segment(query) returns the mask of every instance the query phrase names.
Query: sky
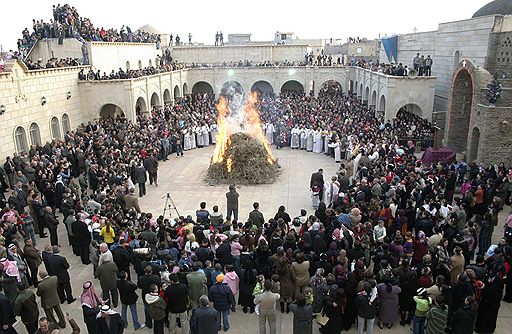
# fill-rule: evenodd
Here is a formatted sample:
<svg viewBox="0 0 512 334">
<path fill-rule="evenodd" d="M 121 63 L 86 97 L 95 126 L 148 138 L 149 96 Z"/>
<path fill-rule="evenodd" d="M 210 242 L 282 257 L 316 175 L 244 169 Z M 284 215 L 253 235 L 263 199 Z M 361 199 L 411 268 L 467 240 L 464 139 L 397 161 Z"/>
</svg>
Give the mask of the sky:
<svg viewBox="0 0 512 334">
<path fill-rule="evenodd" d="M 68 0 L 59 3 L 67 3 L 76 8 L 81 16 L 90 18 L 93 24 L 97 27 L 120 29 L 122 25 L 128 25 L 133 31 L 145 24 L 150 24 L 165 32 L 179 35 L 185 41 L 189 33 L 193 36 L 191 41 L 213 45 L 216 31 L 223 31 L 225 42 L 229 33 L 250 33 L 252 41 L 271 41 L 276 31 L 293 32 L 296 37 L 307 39 L 322 38 L 346 41 L 348 37 L 365 37 L 369 39 L 406 33 L 436 30 L 439 23 L 468 19 L 481 7 L 491 0 L 432 0 L 420 2 L 408 0 L 362 0 L 356 1 L 338 0 L 310 1 L 288 0 L 259 0 L 254 2 L 226 0 L 212 1 L 185 0 L 179 1 L 146 0 L 142 1 L 128 0 Z M 59 0 L 25 0 L 21 2 L 7 0 L 2 3 L 2 18 L 0 22 L 0 44 L 3 50 L 15 49 L 17 40 L 26 26 L 32 32 L 32 19 L 48 21 L 53 18 L 52 7 Z"/>
</svg>

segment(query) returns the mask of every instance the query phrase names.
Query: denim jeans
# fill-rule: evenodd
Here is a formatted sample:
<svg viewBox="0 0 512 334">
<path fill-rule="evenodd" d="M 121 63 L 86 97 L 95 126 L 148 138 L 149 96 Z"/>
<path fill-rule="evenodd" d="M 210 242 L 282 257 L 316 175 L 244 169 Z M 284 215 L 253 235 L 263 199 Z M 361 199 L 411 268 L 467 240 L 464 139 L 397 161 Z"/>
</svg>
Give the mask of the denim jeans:
<svg viewBox="0 0 512 334">
<path fill-rule="evenodd" d="M 27 235 L 32 241 L 34 248 L 36 245 L 35 230 L 33 225 L 29 225 L 24 227 L 25 232 Z"/>
<path fill-rule="evenodd" d="M 358 325 L 357 330 L 358 330 L 358 334 L 362 334 L 364 330 L 365 321 L 366 323 L 366 332 L 367 334 L 371 334 L 373 333 L 373 329 L 374 323 L 375 318 L 370 319 L 366 319 L 359 316 L 357 317 L 358 321 Z"/>
<path fill-rule="evenodd" d="M 146 327 L 151 329 L 152 327 L 153 329 L 153 322 L 150 314 L 149 311 L 147 304 L 144 303 L 145 322 Z"/>
<path fill-rule="evenodd" d="M 413 320 L 413 334 L 423 334 L 424 332 L 424 327 L 426 319 L 426 317 L 421 317 L 414 315 Z"/>
<path fill-rule="evenodd" d="M 122 304 L 121 315 L 122 318 L 125 323 L 125 329 L 128 325 L 127 314 L 127 310 L 128 306 L 129 306 L 131 313 L 133 325 L 135 330 L 139 329 L 141 325 L 140 324 L 138 320 L 137 305 L 135 304 L 128 305 L 126 304 Z"/>
<path fill-rule="evenodd" d="M 230 314 L 230 310 L 229 309 L 224 311 L 217 310 L 219 322 L 218 323 L 218 328 L 222 327 L 221 326 L 221 322 L 222 322 L 224 331 L 227 331 L 229 328 L 229 324 L 228 315 Z"/>
</svg>

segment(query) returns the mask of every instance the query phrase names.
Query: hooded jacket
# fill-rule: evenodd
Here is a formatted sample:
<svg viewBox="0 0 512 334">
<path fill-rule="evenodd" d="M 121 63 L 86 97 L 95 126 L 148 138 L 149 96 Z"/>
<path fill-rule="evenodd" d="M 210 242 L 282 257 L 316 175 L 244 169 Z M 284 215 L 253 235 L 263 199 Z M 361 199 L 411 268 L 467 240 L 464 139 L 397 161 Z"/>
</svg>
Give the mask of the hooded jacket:
<svg viewBox="0 0 512 334">
<path fill-rule="evenodd" d="M 145 300 L 148 306 L 149 313 L 152 319 L 156 321 L 159 321 L 164 319 L 166 315 L 165 314 L 166 304 L 164 300 L 157 294 L 148 293 L 145 297 Z"/>
</svg>

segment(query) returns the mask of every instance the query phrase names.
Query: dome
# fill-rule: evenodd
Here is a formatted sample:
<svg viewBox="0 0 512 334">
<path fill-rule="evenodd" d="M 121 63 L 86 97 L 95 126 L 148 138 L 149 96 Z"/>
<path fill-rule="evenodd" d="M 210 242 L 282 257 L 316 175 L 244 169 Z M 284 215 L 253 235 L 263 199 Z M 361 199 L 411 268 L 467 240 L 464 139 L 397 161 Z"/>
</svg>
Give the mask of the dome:
<svg viewBox="0 0 512 334">
<path fill-rule="evenodd" d="M 478 10 L 473 16 L 472 18 L 485 16 L 490 15 L 512 15 L 512 0 L 495 0 L 485 5 Z"/>
<path fill-rule="evenodd" d="M 161 31 L 161 30 L 157 28 L 152 25 L 148 24 L 145 25 L 137 29 L 137 31 L 142 31 L 147 32 L 153 34 L 166 34 L 166 33 Z"/>
</svg>

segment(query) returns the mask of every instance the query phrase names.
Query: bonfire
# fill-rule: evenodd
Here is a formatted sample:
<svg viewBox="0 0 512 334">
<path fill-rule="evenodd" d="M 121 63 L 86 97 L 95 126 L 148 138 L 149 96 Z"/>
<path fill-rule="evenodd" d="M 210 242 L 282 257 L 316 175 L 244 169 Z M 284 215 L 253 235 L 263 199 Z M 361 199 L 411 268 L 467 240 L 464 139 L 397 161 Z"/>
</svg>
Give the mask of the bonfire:
<svg viewBox="0 0 512 334">
<path fill-rule="evenodd" d="M 216 145 L 207 174 L 207 181 L 230 184 L 236 183 L 247 184 L 265 184 L 275 182 L 280 174 L 280 166 L 272 154 L 270 146 L 264 134 L 261 124 L 259 113 L 255 106 L 258 97 L 254 94 L 245 100 L 241 94 L 237 94 L 231 99 L 221 98 L 216 106 L 218 113 L 217 123 L 218 127 Z"/>
</svg>

